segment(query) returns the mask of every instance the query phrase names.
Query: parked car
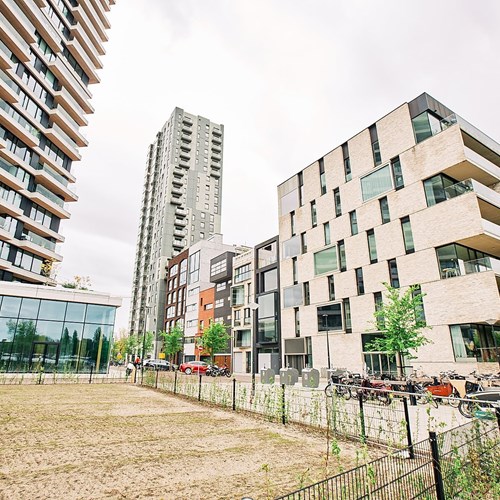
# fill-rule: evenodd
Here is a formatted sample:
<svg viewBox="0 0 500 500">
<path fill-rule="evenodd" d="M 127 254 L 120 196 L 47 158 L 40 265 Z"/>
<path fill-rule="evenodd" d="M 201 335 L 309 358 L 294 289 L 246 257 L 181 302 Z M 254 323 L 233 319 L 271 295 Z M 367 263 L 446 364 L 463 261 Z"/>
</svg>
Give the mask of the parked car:
<svg viewBox="0 0 500 500">
<path fill-rule="evenodd" d="M 177 369 L 177 365 L 173 364 L 166 360 L 158 359 L 148 359 L 144 361 L 144 368 L 149 368 L 157 370 L 162 370 L 166 371 L 173 370 Z"/>
<path fill-rule="evenodd" d="M 192 372 L 201 373 L 205 373 L 209 365 L 205 362 L 201 361 L 193 361 L 189 362 L 183 363 L 179 366 L 179 370 L 187 374 L 191 374 Z"/>
</svg>

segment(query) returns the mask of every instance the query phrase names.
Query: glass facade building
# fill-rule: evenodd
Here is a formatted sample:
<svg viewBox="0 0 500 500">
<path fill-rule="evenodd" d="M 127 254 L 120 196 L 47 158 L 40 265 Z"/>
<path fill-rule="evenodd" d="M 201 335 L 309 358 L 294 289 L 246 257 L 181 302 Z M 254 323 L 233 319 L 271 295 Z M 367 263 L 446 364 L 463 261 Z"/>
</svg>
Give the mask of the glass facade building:
<svg viewBox="0 0 500 500">
<path fill-rule="evenodd" d="M 13 372 L 29 372 L 42 370 L 46 372 L 70 372 L 83 373 L 92 370 L 97 373 L 103 373 L 107 371 L 115 318 L 116 306 L 26 297 L 0 295 L 0 371 Z"/>
</svg>

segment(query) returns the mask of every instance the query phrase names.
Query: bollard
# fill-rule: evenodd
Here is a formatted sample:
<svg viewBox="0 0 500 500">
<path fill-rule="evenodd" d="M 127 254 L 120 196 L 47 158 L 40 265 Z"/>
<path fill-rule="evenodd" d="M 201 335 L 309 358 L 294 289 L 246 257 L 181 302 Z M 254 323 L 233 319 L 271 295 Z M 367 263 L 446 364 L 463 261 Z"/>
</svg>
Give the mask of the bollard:
<svg viewBox="0 0 500 500">
<path fill-rule="evenodd" d="M 285 388 L 285 384 L 283 384 L 281 385 L 282 389 L 282 424 L 285 425 L 286 423 L 286 401 Z"/>
<path fill-rule="evenodd" d="M 237 379 L 233 378 L 232 399 L 232 410 L 235 411 L 236 409 L 236 380 Z"/>
<path fill-rule="evenodd" d="M 201 397 L 202 383 L 202 375 L 203 374 L 199 373 L 199 388 L 198 397 L 198 401 L 201 401 Z"/>
<path fill-rule="evenodd" d="M 92 380 L 93 369 L 93 365 L 91 365 L 90 369 L 89 384 L 91 384 Z"/>
<path fill-rule="evenodd" d="M 176 394 L 177 390 L 177 380 L 178 372 L 179 371 L 175 370 L 174 375 L 174 394 Z"/>
</svg>

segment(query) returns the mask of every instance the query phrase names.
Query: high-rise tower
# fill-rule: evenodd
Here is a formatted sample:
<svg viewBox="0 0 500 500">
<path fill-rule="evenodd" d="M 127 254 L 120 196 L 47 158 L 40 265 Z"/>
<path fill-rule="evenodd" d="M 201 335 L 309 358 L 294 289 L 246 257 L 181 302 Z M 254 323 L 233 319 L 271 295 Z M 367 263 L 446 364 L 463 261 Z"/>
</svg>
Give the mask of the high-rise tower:
<svg viewBox="0 0 500 500">
<path fill-rule="evenodd" d="M 131 304 L 130 331 L 135 332 L 163 330 L 165 317 L 165 274 L 167 261 L 192 244 L 221 231 L 223 126 L 200 116 L 190 114 L 179 108 L 175 108 L 168 121 L 158 133 L 154 142 L 149 146 L 147 159 L 140 221 L 137 244 Z"/>
<path fill-rule="evenodd" d="M 108 39 L 106 32 L 110 25 L 106 15 L 116 0 L 0 0 L 0 280 L 51 284 L 55 283 L 50 274 L 52 264 L 62 260 L 55 245 L 65 240 L 60 233 L 60 221 L 70 217 L 65 203 L 77 201 L 77 197 L 68 186 L 75 181 L 71 166 L 73 162 L 81 159 L 79 148 L 87 145 L 87 141 L 78 129 L 88 123 L 85 115 L 93 112 L 89 85 L 100 82 L 96 70 L 102 68 L 101 56 L 105 54 L 103 44 Z"/>
</svg>

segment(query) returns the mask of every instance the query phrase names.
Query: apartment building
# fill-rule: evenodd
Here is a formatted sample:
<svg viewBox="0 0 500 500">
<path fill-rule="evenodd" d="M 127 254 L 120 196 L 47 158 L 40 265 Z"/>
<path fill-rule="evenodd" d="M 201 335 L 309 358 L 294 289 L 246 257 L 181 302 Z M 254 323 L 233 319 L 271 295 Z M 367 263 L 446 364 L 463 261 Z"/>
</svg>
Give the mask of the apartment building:
<svg viewBox="0 0 500 500">
<path fill-rule="evenodd" d="M 165 320 L 166 277 L 165 272 L 168 260 L 174 258 L 190 246 L 220 232 L 222 203 L 223 135 L 224 127 L 200 116 L 193 115 L 180 108 L 175 108 L 169 119 L 157 134 L 153 143 L 148 147 L 140 221 L 138 233 L 131 303 L 130 332 L 157 331 L 163 327 Z"/>
<path fill-rule="evenodd" d="M 105 53 L 103 44 L 109 39 L 105 31 L 110 27 L 107 15 L 115 0 L 82 1 L 76 0 L 0 0 L 0 21 L 0 280 L 55 285 L 51 270 L 54 262 L 62 261 L 58 245 L 65 240 L 60 231 L 61 221 L 71 218 L 67 204 L 78 199 L 70 187 L 75 180 L 71 164 L 81 159 L 80 148 L 89 144 L 79 128 L 88 124 L 86 115 L 93 113 L 89 86 L 99 82 L 98 70 L 102 68 L 101 56 Z"/>
<path fill-rule="evenodd" d="M 496 324 L 500 317 L 499 285 L 500 281 L 500 145 L 427 93 L 413 100 L 400 106 L 279 185 L 279 236 L 282 243 L 280 266 L 282 301 L 281 315 L 284 363 L 300 369 L 307 365 L 326 369 L 330 352 L 332 366 L 359 371 L 366 367 L 375 372 L 394 371 L 394 362 L 387 354 L 367 351 L 366 344 L 379 333 L 373 322 L 374 309 L 384 300 L 384 282 L 403 288 L 418 284 L 424 295 L 422 311 L 430 328 L 424 333 L 433 343 L 418 349 L 417 358 L 405 362 L 430 374 L 450 367 L 467 374 L 474 369 L 498 370 L 500 338 Z"/>
</svg>

